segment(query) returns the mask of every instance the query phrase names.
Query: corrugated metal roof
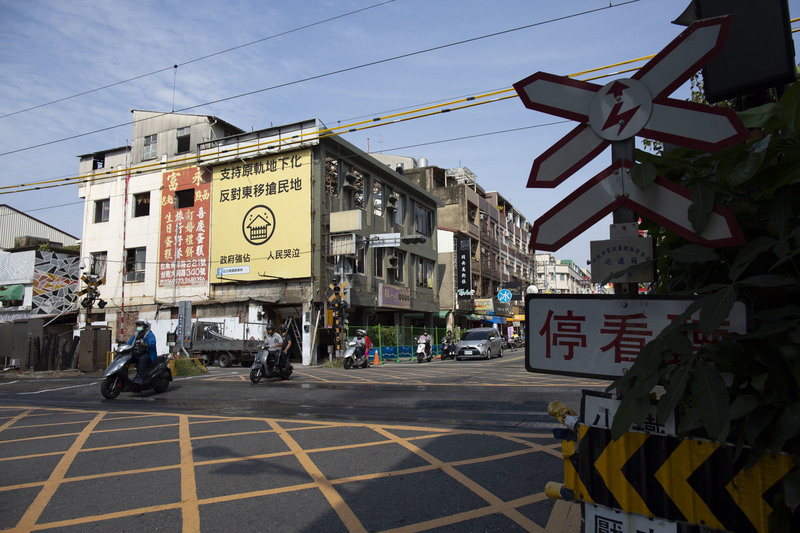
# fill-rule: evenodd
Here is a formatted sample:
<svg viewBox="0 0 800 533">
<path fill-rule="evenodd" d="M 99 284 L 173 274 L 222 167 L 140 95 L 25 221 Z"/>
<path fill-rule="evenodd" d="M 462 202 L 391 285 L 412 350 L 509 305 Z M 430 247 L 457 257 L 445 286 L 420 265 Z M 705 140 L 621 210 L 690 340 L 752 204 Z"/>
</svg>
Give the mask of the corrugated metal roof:
<svg viewBox="0 0 800 533">
<path fill-rule="evenodd" d="M 60 243 L 64 246 L 72 246 L 80 244 L 80 239 L 35 218 L 25 214 L 3 203 L 0 207 L 0 248 L 5 249 L 14 247 L 15 238 L 28 236 L 46 239 L 52 242 Z"/>
</svg>

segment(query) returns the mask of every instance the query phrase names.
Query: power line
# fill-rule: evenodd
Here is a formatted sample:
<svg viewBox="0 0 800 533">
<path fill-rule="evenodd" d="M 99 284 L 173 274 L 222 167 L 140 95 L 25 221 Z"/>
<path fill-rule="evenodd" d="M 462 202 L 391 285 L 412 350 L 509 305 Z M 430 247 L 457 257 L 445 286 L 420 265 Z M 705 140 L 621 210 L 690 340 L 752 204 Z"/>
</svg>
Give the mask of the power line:
<svg viewBox="0 0 800 533">
<path fill-rule="evenodd" d="M 560 120 L 557 121 L 534 125 L 482 133 L 471 135 L 439 140 L 435 141 L 390 148 L 384 151 L 394 151 L 433 145 L 463 140 L 495 135 L 515 132 L 572 122 L 569 120 Z"/>
<path fill-rule="evenodd" d="M 203 107 L 265 92 L 327 77 L 414 56 L 493 37 L 581 16 L 634 3 L 641 0 L 629 0 L 619 3 L 601 7 L 509 29 L 412 52 L 340 69 L 251 91 L 183 108 L 175 112 L 183 112 L 197 109 Z M 58 143 L 114 129 L 120 127 L 132 125 L 133 121 L 127 122 L 39 144 L 0 153 L 0 157 Z M 170 114 L 166 112 L 143 120 L 147 120 Z"/>
<path fill-rule="evenodd" d="M 268 149 L 273 145 L 287 146 L 304 142 L 306 137 L 310 136 L 314 139 L 319 139 L 407 121 L 514 98 L 514 94 L 499 96 L 508 93 L 513 93 L 513 88 L 507 88 L 473 96 L 461 97 L 455 100 L 445 101 L 439 100 L 439 104 L 376 117 L 369 119 L 325 129 L 287 138 L 273 139 L 236 148 L 236 156 L 246 155 L 258 151 L 266 145 Z M 86 183 L 124 175 L 131 173 L 139 174 L 145 171 L 151 171 L 155 169 L 168 170 L 179 167 L 190 162 L 199 162 L 195 153 L 185 157 L 174 159 L 166 164 L 157 161 L 132 167 L 122 167 L 115 171 L 107 171 L 102 174 L 89 174 L 72 177 L 51 179 L 17 185 L 0 186 L 0 194 L 9 194 L 58 187 L 75 183 Z M 619 62 L 614 64 L 583 71 L 589 73 L 648 59 L 653 56 L 646 56 L 641 58 Z M 205 154 L 205 163 L 215 156 L 220 157 L 220 151 L 215 154 Z M 620 72 L 599 75 L 588 79 L 595 79 L 615 75 Z M 476 100 L 491 97 L 496 97 L 489 100 L 481 101 Z M 573 78 L 581 73 L 568 75 Z M 5 192 L 4 189 L 19 189 Z M 626 72 L 637 69 L 633 68 L 621 72 Z M 30 188 L 20 190 L 21 186 Z"/>
<path fill-rule="evenodd" d="M 396 1 L 394 0 L 386 0 L 386 1 L 339 15 L 305 25 L 289 30 L 209 54 L 167 67 L 95 88 L 51 101 L 13 112 L 4 115 L 0 115 L 0 119 L 30 111 L 79 97 L 161 73 L 220 55 L 269 40 L 345 17 L 377 7 Z"/>
</svg>

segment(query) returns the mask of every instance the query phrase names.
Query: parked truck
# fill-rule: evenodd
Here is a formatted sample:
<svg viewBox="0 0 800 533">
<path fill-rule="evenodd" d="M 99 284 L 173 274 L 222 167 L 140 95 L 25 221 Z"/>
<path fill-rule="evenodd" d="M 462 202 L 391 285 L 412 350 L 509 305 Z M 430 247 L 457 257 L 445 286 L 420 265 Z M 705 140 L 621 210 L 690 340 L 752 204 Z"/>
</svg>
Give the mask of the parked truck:
<svg viewBox="0 0 800 533">
<path fill-rule="evenodd" d="M 257 353 L 261 348 L 263 341 L 232 338 L 223 334 L 223 324 L 215 322 L 199 322 L 193 322 L 191 335 L 188 339 L 184 338 L 183 347 L 192 357 L 197 357 L 206 366 L 211 365 L 216 361 L 221 368 L 229 367 L 233 364 L 240 364 L 244 366 L 250 366 L 253 362 Z"/>
</svg>

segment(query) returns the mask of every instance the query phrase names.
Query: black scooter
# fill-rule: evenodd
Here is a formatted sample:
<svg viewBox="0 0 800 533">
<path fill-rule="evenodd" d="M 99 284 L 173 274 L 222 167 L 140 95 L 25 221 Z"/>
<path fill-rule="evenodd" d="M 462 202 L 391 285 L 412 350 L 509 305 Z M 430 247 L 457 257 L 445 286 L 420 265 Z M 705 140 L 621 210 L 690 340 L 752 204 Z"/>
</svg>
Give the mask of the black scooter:
<svg viewBox="0 0 800 533">
<path fill-rule="evenodd" d="M 128 368 L 140 354 L 144 353 L 145 348 L 129 344 L 124 344 L 118 348 L 113 361 L 106 370 L 104 374 L 104 379 L 100 387 L 103 397 L 107 399 L 116 399 L 121 392 L 129 392 L 138 393 L 151 389 L 157 393 L 163 393 L 169 388 L 169 382 L 173 380 L 169 364 L 170 357 L 166 355 L 159 355 L 154 364 L 150 366 L 143 379 L 141 384 L 133 382 L 128 375 Z"/>
<path fill-rule="evenodd" d="M 280 377 L 281 381 L 289 378 L 293 371 L 293 367 L 288 361 L 288 357 L 281 357 L 281 350 L 273 350 L 262 349 L 258 353 L 251 367 L 250 376 L 251 383 L 259 383 L 262 378 Z"/>
</svg>

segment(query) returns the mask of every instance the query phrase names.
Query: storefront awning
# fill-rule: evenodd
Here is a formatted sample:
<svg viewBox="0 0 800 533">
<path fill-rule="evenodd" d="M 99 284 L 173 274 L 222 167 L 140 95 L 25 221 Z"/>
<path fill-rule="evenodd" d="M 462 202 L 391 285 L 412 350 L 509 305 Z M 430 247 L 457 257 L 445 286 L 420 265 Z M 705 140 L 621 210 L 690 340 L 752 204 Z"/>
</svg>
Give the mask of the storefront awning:
<svg viewBox="0 0 800 533">
<path fill-rule="evenodd" d="M 24 285 L 20 284 L 14 285 L 0 285 L 0 301 L 19 301 L 24 300 L 24 296 L 25 292 Z"/>
</svg>

